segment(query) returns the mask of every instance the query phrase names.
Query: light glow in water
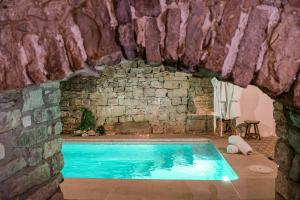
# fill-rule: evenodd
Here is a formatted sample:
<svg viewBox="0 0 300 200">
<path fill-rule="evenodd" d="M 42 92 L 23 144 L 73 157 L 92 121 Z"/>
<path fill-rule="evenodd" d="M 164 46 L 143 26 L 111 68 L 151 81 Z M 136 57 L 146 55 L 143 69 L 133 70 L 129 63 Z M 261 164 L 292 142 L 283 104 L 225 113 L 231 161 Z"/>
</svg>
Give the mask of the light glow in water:
<svg viewBox="0 0 300 200">
<path fill-rule="evenodd" d="M 95 143 L 64 143 L 62 150 L 65 162 L 62 172 L 64 177 L 69 178 L 97 178 L 120 179 L 154 179 L 177 180 L 219 180 L 228 181 L 238 179 L 237 175 L 228 163 L 218 151 L 213 144 L 209 143 L 119 143 Z"/>
</svg>

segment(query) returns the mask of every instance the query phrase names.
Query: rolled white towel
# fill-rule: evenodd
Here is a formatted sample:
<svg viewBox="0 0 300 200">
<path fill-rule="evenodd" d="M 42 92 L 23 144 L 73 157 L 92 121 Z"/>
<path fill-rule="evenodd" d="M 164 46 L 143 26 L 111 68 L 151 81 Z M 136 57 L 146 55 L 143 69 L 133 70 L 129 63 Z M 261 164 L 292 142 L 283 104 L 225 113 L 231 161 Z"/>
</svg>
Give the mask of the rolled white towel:
<svg viewBox="0 0 300 200">
<path fill-rule="evenodd" d="M 253 150 L 249 144 L 243 139 L 239 136 L 233 135 L 228 138 L 228 140 L 229 144 L 236 145 L 241 152 L 245 155 L 248 155 L 252 153 L 253 151 Z"/>
<path fill-rule="evenodd" d="M 227 148 L 227 153 L 234 154 L 239 152 L 239 150 L 237 146 L 235 145 L 228 145 Z"/>
</svg>

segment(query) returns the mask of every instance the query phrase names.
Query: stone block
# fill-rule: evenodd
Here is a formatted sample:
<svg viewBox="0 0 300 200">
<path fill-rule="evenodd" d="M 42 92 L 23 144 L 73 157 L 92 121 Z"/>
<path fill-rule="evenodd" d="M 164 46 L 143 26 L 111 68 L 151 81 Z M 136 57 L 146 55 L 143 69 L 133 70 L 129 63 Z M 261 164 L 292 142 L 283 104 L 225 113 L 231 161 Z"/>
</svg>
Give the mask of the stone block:
<svg viewBox="0 0 300 200">
<path fill-rule="evenodd" d="M 132 122 L 133 120 L 132 116 L 123 116 L 119 117 L 119 122 L 121 123 L 128 122 Z"/>
<path fill-rule="evenodd" d="M 185 133 L 185 124 L 183 123 L 168 123 L 167 125 L 166 123 L 165 129 L 165 133 L 168 134 L 180 134 Z"/>
<path fill-rule="evenodd" d="M 15 110 L 4 112 L 0 112 L 0 133 L 5 132 L 9 130 L 11 130 L 17 127 L 21 124 L 21 111 L 17 109 Z"/>
<path fill-rule="evenodd" d="M 176 106 L 176 111 L 179 113 L 186 113 L 187 111 L 187 105 L 178 105 L 180 106 Z"/>
<path fill-rule="evenodd" d="M 145 88 L 144 91 L 144 96 L 149 97 L 154 97 L 155 95 L 155 89 L 149 88 Z"/>
<path fill-rule="evenodd" d="M 289 143 L 294 149 L 299 155 L 300 153 L 300 134 L 299 130 L 295 129 L 291 127 L 290 127 L 288 131 L 288 139 Z"/>
<path fill-rule="evenodd" d="M 70 101 L 70 105 L 75 107 L 78 106 L 82 106 L 82 104 L 83 104 L 81 99 L 71 99 Z"/>
<path fill-rule="evenodd" d="M 112 99 L 108 99 L 108 105 L 118 105 L 118 99 L 116 98 Z"/>
<path fill-rule="evenodd" d="M 0 166 L 0 182 L 1 182 L 5 180 L 13 175 L 25 167 L 26 167 L 26 162 L 24 158 L 18 158 L 11 161 L 6 164 Z M 0 188 L 1 190 L 1 186 Z M 1 194 L 0 196 L 1 198 Z"/>
<path fill-rule="evenodd" d="M 56 90 L 55 90 L 45 95 L 45 102 L 48 104 L 59 104 L 61 97 L 61 93 L 59 89 L 58 89 Z"/>
<path fill-rule="evenodd" d="M 43 87 L 45 90 L 54 89 L 59 89 L 60 87 L 60 82 L 58 81 L 53 81 L 45 83 L 44 83 L 39 86 Z"/>
<path fill-rule="evenodd" d="M 22 118 L 22 124 L 24 128 L 26 128 L 30 126 L 31 126 L 31 116 L 29 115 L 25 116 Z"/>
<path fill-rule="evenodd" d="M 133 92 L 125 92 L 124 95 L 125 98 L 132 98 L 133 96 Z"/>
<path fill-rule="evenodd" d="M 0 161 L 5 158 L 5 148 L 3 144 L 1 142 L 0 144 Z"/>
<path fill-rule="evenodd" d="M 183 81 L 179 82 L 179 88 L 184 88 L 188 89 L 190 85 L 189 84 L 187 81 Z"/>
<path fill-rule="evenodd" d="M 170 99 L 168 98 L 162 98 L 160 101 L 160 105 L 163 106 L 164 106 L 168 107 L 172 105 L 172 103 Z"/>
<path fill-rule="evenodd" d="M 61 122 L 57 122 L 54 127 L 54 131 L 55 135 L 57 135 L 61 133 L 62 131 L 62 123 Z"/>
<path fill-rule="evenodd" d="M 158 119 L 158 120 L 163 121 L 168 121 L 169 119 L 169 113 L 165 111 L 166 112 L 159 112 Z"/>
<path fill-rule="evenodd" d="M 63 156 L 61 153 L 59 153 L 55 154 L 52 158 L 51 156 L 51 176 L 55 176 L 55 175 L 59 174 L 64 165 L 64 161 Z"/>
<path fill-rule="evenodd" d="M 293 126 L 298 128 L 299 130 L 300 128 L 300 111 L 292 110 L 288 110 L 287 109 L 286 114 L 288 121 L 288 123 Z"/>
<path fill-rule="evenodd" d="M 133 116 L 133 121 L 136 122 L 144 122 L 145 120 L 145 115 L 133 115 L 132 118 Z"/>
<path fill-rule="evenodd" d="M 165 79 L 167 81 L 186 81 L 188 78 L 187 77 L 173 76 L 166 76 Z"/>
<path fill-rule="evenodd" d="M 156 124 L 152 125 L 152 133 L 155 134 L 160 134 L 164 133 L 164 124 L 162 123 L 160 124 Z"/>
<path fill-rule="evenodd" d="M 139 88 L 137 88 L 133 90 L 133 96 L 136 97 L 142 97 L 144 93 L 143 89 Z"/>
<path fill-rule="evenodd" d="M 282 170 L 278 170 L 277 174 L 275 188 L 276 186 L 276 192 L 277 192 L 286 199 L 288 199 L 288 178 L 286 177 L 286 173 L 281 171 Z"/>
<path fill-rule="evenodd" d="M 183 72 L 175 72 L 174 76 L 177 77 L 188 77 L 192 76 L 192 74 L 188 74 Z"/>
<path fill-rule="evenodd" d="M 288 172 L 290 169 L 293 157 L 294 157 L 294 152 L 291 148 L 287 141 L 286 141 L 282 139 L 278 139 L 276 144 L 275 151 L 275 158 L 276 162 L 279 166 L 279 168 L 283 171 Z"/>
<path fill-rule="evenodd" d="M 94 100 L 92 104 L 96 105 L 97 106 L 104 106 L 108 105 L 108 99 L 104 97 L 102 97 L 100 98 L 95 101 Z"/>
<path fill-rule="evenodd" d="M 39 123 L 41 123 L 49 120 L 49 118 L 48 109 L 37 109 L 39 110 L 35 110 L 34 112 L 33 119 L 34 117 L 34 122 Z"/>
<path fill-rule="evenodd" d="M 109 125 L 114 125 L 114 124 L 119 122 L 119 121 L 118 117 L 109 117 L 105 119 L 105 123 Z"/>
<path fill-rule="evenodd" d="M 151 86 L 153 88 L 162 88 L 163 86 L 163 84 L 161 82 L 157 81 L 151 81 L 150 87 Z"/>
<path fill-rule="evenodd" d="M 35 166 L 37 164 L 42 160 L 43 156 L 42 151 L 44 150 L 41 148 L 31 148 L 29 151 L 29 155 L 28 162 L 30 166 Z"/>
<path fill-rule="evenodd" d="M 287 120 L 283 112 L 279 110 L 274 110 L 273 112 L 273 116 L 277 126 L 286 126 L 287 122 Z"/>
<path fill-rule="evenodd" d="M 155 96 L 159 98 L 162 97 L 166 97 L 167 93 L 167 89 L 157 89 L 155 92 Z"/>
<path fill-rule="evenodd" d="M 139 113 L 139 109 L 133 108 L 127 108 L 126 111 L 126 113 L 124 114 L 129 115 L 134 115 Z"/>
<path fill-rule="evenodd" d="M 172 98 L 177 97 L 187 97 L 187 89 L 176 89 L 168 91 L 168 97 Z"/>
<path fill-rule="evenodd" d="M 187 117 L 186 114 L 176 114 L 175 116 L 175 120 L 180 122 L 185 123 Z"/>
<path fill-rule="evenodd" d="M 60 152 L 62 146 L 62 142 L 61 138 L 57 138 L 59 139 L 56 139 L 49 141 L 44 144 L 44 151 L 43 158 L 47 159 L 48 158 L 59 152 Z"/>
<path fill-rule="evenodd" d="M 39 108 L 44 105 L 43 97 L 43 93 L 42 89 L 33 90 L 27 89 L 23 89 L 23 98 L 24 102 L 23 109 L 22 111 L 24 112 L 38 108 Z"/>
<path fill-rule="evenodd" d="M 39 126 L 39 127 L 23 130 L 20 136 L 18 137 L 17 142 L 18 146 L 25 146 L 29 147 L 39 143 L 46 140 L 47 139 L 49 135 L 48 131 L 48 127 L 46 126 Z"/>
<path fill-rule="evenodd" d="M 51 107 L 47 109 L 47 111 L 49 115 L 49 120 L 52 120 L 57 119 L 61 117 L 61 113 L 60 108 L 59 106 L 53 106 L 55 107 Z"/>
<path fill-rule="evenodd" d="M 181 105 L 181 98 L 177 97 L 178 98 L 173 98 L 171 99 L 173 107 L 174 106 Z"/>
<path fill-rule="evenodd" d="M 187 104 L 188 100 L 188 98 L 186 97 L 181 97 L 181 100 L 182 104 L 185 104 L 183 105 Z"/>
<path fill-rule="evenodd" d="M 44 163 L 33 169 L 28 169 L 27 173 L 23 173 L 5 182 L 5 186 L 0 193 L 0 199 L 14 199 L 14 197 L 23 193 L 29 189 L 41 184 L 49 180 L 50 176 L 50 169 L 47 163 Z"/>
<path fill-rule="evenodd" d="M 294 158 L 292 162 L 292 166 L 290 172 L 289 171 L 289 176 L 292 180 L 296 182 L 300 182 L 300 154 L 297 154 Z"/>
<path fill-rule="evenodd" d="M 166 89 L 175 89 L 179 88 L 179 82 L 177 81 L 165 81 L 163 87 Z"/>
<path fill-rule="evenodd" d="M 128 122 L 124 123 L 119 123 L 115 125 L 115 132 L 118 134 L 151 134 L 152 132 L 151 126 L 150 126 L 149 122 Z"/>
<path fill-rule="evenodd" d="M 61 181 L 62 177 L 60 175 L 55 177 L 48 181 L 50 182 L 40 187 L 36 190 L 35 190 L 29 194 L 25 195 L 27 196 L 23 198 L 25 199 L 28 200 L 39 200 L 48 199 L 52 197 L 56 192 L 58 189 L 60 181 Z M 64 199 L 63 197 L 60 199 L 58 200 L 62 200 Z"/>
<path fill-rule="evenodd" d="M 107 108 L 108 110 L 108 112 L 111 117 L 115 117 L 124 115 L 125 113 L 125 106 L 111 106 Z"/>
<path fill-rule="evenodd" d="M 186 126 L 187 130 L 187 131 L 194 132 L 198 132 L 203 133 L 201 132 L 206 132 L 206 121 L 204 120 L 194 120 L 188 119 L 187 122 Z"/>
</svg>

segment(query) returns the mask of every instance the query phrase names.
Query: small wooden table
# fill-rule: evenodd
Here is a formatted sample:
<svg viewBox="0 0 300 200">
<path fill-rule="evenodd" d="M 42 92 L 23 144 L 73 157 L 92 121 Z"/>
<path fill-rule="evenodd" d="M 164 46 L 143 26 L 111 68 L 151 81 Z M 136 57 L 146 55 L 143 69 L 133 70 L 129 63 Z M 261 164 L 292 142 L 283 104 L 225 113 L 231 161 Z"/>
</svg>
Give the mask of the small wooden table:
<svg viewBox="0 0 300 200">
<path fill-rule="evenodd" d="M 246 138 L 253 138 L 261 140 L 260 134 L 259 130 L 258 125 L 260 122 L 261 121 L 250 120 L 246 120 L 244 121 L 246 125 L 245 139 Z M 252 133 L 250 132 L 251 128 L 252 124 L 254 128 L 254 132 Z"/>
</svg>

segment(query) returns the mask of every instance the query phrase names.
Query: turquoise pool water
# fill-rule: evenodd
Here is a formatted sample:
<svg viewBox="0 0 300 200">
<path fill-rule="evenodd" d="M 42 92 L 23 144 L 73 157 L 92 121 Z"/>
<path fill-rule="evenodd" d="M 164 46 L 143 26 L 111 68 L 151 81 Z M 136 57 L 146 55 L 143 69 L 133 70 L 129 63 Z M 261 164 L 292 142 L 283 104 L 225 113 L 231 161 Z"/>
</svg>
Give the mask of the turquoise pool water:
<svg viewBox="0 0 300 200">
<path fill-rule="evenodd" d="M 97 178 L 120 179 L 155 179 L 178 180 L 225 180 L 225 181 L 238 179 L 237 175 L 228 163 L 218 151 L 213 144 L 209 143 L 124 143 L 92 143 L 64 143 L 62 149 L 64 157 L 65 163 L 64 167 L 62 171 L 64 177 L 69 178 Z"/>
</svg>

